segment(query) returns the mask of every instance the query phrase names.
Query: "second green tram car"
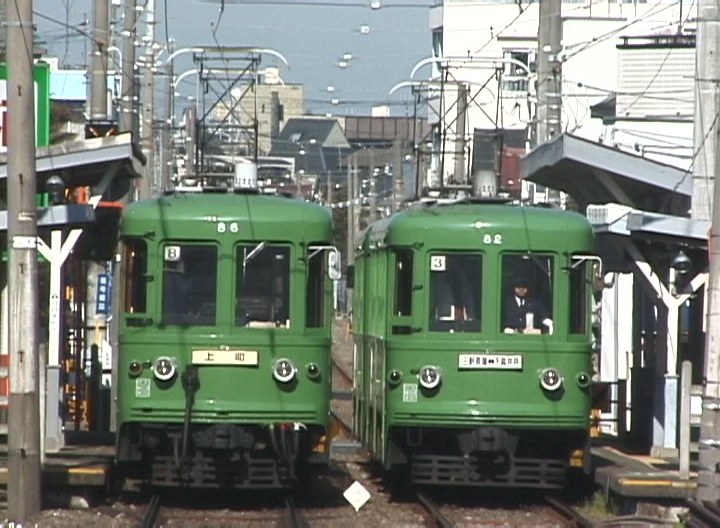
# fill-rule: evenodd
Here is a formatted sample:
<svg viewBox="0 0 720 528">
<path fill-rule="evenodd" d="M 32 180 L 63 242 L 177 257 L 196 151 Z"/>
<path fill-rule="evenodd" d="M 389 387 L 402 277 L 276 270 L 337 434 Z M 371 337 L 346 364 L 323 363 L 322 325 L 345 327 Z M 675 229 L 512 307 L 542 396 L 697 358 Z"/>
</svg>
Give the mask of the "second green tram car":
<svg viewBox="0 0 720 528">
<path fill-rule="evenodd" d="M 330 363 L 333 274 L 337 271 L 338 253 L 332 245 L 333 229 L 330 213 L 320 206 L 287 198 L 249 193 L 175 193 L 128 205 L 120 224 L 121 264 L 119 341 L 117 465 L 123 474 L 144 479 L 157 486 L 248 488 L 280 488 L 292 486 L 310 465 L 329 463 L 331 374 Z"/>
<path fill-rule="evenodd" d="M 562 488 L 570 468 L 588 466 L 592 333 L 593 277 L 600 272 L 591 226 L 583 215 L 566 211 L 492 203 L 464 201 L 417 207 L 372 224 L 365 232 L 355 260 L 352 321 L 355 338 L 355 433 L 384 468 L 420 484 L 540 488 Z"/>
</svg>

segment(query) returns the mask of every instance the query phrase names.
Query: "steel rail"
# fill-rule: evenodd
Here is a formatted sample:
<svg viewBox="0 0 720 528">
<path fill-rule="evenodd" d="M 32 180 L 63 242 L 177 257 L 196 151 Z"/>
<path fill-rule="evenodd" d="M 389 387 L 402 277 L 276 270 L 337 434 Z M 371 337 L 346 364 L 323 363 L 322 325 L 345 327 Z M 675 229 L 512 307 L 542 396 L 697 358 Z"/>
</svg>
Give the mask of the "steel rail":
<svg viewBox="0 0 720 528">
<path fill-rule="evenodd" d="M 567 528 L 592 528 L 596 524 L 584 517 L 568 505 L 553 497 L 545 496 L 544 499 L 547 503 L 554 514 L 561 519 L 564 524 Z"/>
<path fill-rule="evenodd" d="M 160 508 L 160 499 L 158 495 L 153 495 L 150 500 L 145 510 L 140 526 L 143 528 L 152 528 L 155 526 Z"/>
<path fill-rule="evenodd" d="M 438 506 L 428 497 L 420 492 L 416 492 L 416 497 L 417 499 L 433 518 L 439 528 L 451 528 L 455 525 L 442 514 Z"/>
</svg>

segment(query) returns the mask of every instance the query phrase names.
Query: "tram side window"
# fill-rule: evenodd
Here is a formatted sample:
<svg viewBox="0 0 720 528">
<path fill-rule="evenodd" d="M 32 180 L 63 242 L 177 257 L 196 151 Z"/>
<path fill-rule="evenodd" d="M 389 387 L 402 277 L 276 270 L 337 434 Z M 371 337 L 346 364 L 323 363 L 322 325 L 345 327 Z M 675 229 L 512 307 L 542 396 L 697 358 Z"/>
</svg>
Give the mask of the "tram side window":
<svg viewBox="0 0 720 528">
<path fill-rule="evenodd" d="M 138 239 L 126 239 L 123 243 L 123 281 L 124 285 L 123 296 L 123 310 L 128 313 L 145 313 L 147 310 L 147 267 L 148 263 L 147 246 L 144 240 Z"/>
<path fill-rule="evenodd" d="M 217 298 L 217 247 L 207 245 L 169 244 L 163 247 L 163 296 L 162 300 L 163 322 L 169 325 L 192 326 L 210 326 L 216 324 Z"/>
<path fill-rule="evenodd" d="M 290 247 L 267 246 L 265 242 L 255 244 L 242 245 L 237 248 L 236 259 L 237 266 L 236 275 L 236 326 L 255 328 L 281 327 L 290 328 L 290 313 L 289 309 L 290 295 Z"/>
<path fill-rule="evenodd" d="M 587 332 L 588 314 L 588 260 L 581 261 L 573 260 L 573 264 L 570 270 L 569 277 L 570 284 L 569 323 L 569 333 L 574 334 L 583 334 Z"/>
<path fill-rule="evenodd" d="M 553 309 L 553 257 L 537 253 L 525 253 L 523 254 L 505 254 L 502 258 L 502 287 L 503 297 L 501 329 L 504 333 L 543 334 L 552 334 L 554 330 Z"/>
<path fill-rule="evenodd" d="M 482 297 L 482 259 L 480 255 L 466 254 L 432 254 L 430 258 L 430 283 L 429 287 L 430 303 L 430 330 L 442 332 L 481 332 L 480 301 Z"/>
<path fill-rule="evenodd" d="M 408 316 L 412 315 L 413 268 L 413 253 L 409 250 L 396 251 L 396 284 L 394 314 L 397 316 Z"/>
<path fill-rule="evenodd" d="M 307 270 L 306 313 L 306 326 L 309 328 L 322 328 L 325 324 L 325 277 L 326 273 L 325 269 L 325 252 L 318 252 L 309 259 Z"/>
</svg>

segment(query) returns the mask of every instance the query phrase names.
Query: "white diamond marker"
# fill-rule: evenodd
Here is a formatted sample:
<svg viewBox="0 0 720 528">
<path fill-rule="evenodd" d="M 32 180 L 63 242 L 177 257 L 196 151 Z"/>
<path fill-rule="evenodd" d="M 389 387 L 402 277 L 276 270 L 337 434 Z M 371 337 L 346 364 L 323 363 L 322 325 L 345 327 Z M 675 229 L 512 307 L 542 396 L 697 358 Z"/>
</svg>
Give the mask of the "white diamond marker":
<svg viewBox="0 0 720 528">
<path fill-rule="evenodd" d="M 343 494 L 345 498 L 354 508 L 357 512 L 371 497 L 370 493 L 356 480 Z"/>
</svg>

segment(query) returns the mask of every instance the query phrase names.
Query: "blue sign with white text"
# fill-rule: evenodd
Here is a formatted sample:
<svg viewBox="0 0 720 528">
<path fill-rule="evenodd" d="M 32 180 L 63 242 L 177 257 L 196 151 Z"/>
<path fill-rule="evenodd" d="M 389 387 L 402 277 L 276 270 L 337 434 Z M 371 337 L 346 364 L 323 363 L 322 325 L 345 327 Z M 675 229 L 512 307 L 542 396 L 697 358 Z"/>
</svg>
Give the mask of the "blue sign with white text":
<svg viewBox="0 0 720 528">
<path fill-rule="evenodd" d="M 98 274 L 96 302 L 96 314 L 106 314 L 110 313 L 111 297 L 111 275 L 107 273 Z"/>
</svg>

